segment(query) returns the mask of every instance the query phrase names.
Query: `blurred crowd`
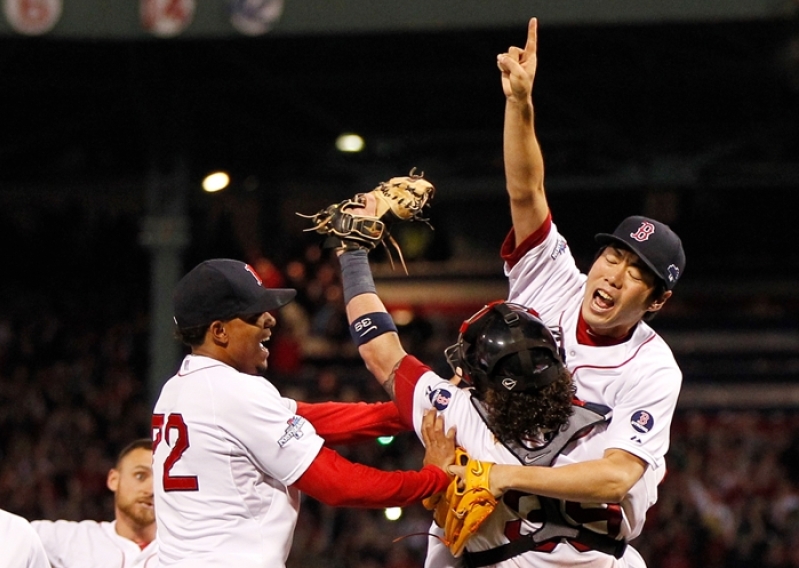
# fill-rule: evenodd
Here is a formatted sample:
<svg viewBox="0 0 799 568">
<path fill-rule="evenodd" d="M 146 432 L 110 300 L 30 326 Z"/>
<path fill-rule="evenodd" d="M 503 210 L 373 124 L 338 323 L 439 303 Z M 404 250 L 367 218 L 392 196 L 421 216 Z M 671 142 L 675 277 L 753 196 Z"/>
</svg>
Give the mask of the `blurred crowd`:
<svg viewBox="0 0 799 568">
<path fill-rule="evenodd" d="M 120 318 L 112 308 L 104 318 L 103 304 L 80 310 L 81 298 L 72 296 L 72 302 L 55 302 L 30 290 L 4 290 L 13 303 L 0 308 L 0 507 L 30 519 L 113 519 L 111 495 L 104 482 L 118 450 L 132 439 L 149 435 L 151 394 L 146 390 L 148 317 L 143 309 Z M 766 568 L 799 567 L 799 409 L 736 411 L 717 409 L 677 411 L 668 458 L 669 470 L 642 536 L 633 543 L 653 568 L 696 568 L 760 566 Z M 264 258 L 248 258 L 268 284 L 298 288 L 297 302 L 282 310 L 270 357 L 270 378 L 285 395 L 305 401 L 344 400 L 386 400 L 386 396 L 364 369 L 349 338 L 337 267 L 314 245 L 279 266 Z M 324 568 L 410 568 L 422 566 L 431 515 L 420 504 L 404 510 L 397 520 L 389 520 L 383 510 L 332 509 L 307 498 L 302 508 L 288 567 L 317 566 Z M 422 457 L 421 445 L 409 432 L 392 439 L 337 449 L 350 459 L 387 470 L 419 468 Z M 444 364 L 439 348 L 456 338 L 457 322 L 418 313 L 399 328 L 407 349 L 435 366 Z M 84 300 L 90 304 L 93 290 L 84 290 Z"/>
</svg>

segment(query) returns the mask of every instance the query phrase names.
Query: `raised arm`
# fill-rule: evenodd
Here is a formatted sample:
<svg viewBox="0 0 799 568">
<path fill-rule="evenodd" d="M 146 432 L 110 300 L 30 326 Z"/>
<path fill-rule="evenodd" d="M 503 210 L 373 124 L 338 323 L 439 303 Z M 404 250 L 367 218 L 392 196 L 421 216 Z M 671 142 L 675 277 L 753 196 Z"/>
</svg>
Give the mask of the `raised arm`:
<svg viewBox="0 0 799 568">
<path fill-rule="evenodd" d="M 542 153 L 534 130 L 534 109 L 532 101 L 532 91 L 537 65 L 537 19 L 533 17 L 529 22 L 527 40 L 524 48 L 510 47 L 508 52 L 498 55 L 497 62 L 501 73 L 502 85 L 506 100 L 503 138 L 506 185 L 509 196 L 512 222 L 517 246 L 544 223 L 549 213 L 544 187 L 544 165 Z"/>
<path fill-rule="evenodd" d="M 392 320 L 380 298 L 372 291 L 373 285 L 366 250 L 345 252 L 340 258 L 342 269 L 342 278 L 345 288 L 345 297 L 350 293 L 356 294 L 347 301 L 346 308 L 348 319 L 351 326 L 357 321 L 362 324 L 363 338 L 374 337 L 359 344 L 358 350 L 366 366 L 384 388 L 393 400 L 396 395 L 394 387 L 394 372 L 406 354 L 401 344 Z M 366 280 L 367 287 L 355 288 Z"/>
</svg>

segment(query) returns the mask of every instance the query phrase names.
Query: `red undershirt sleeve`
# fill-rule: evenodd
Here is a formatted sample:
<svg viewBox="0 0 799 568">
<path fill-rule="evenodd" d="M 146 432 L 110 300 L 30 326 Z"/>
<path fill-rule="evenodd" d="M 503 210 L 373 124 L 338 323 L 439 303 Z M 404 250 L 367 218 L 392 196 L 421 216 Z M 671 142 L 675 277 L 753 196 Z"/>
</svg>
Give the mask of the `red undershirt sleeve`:
<svg viewBox="0 0 799 568">
<path fill-rule="evenodd" d="M 413 398 L 416 385 L 420 377 L 426 372 L 431 369 L 422 363 L 412 355 L 406 355 L 401 361 L 394 374 L 395 384 L 394 382 L 395 401 L 396 405 L 399 409 L 400 415 L 403 421 L 411 427 L 413 423 Z"/>
<path fill-rule="evenodd" d="M 512 227 L 502 244 L 500 254 L 503 260 L 512 268 L 529 250 L 542 243 L 549 233 L 552 225 L 551 211 L 540 227 L 526 238 L 517 248 L 515 245 L 515 231 Z"/>
<path fill-rule="evenodd" d="M 308 420 L 314 427 L 318 435 L 325 439 L 327 444 L 352 444 L 373 439 L 382 436 L 394 435 L 411 429 L 402 422 L 397 406 L 392 402 L 370 403 L 346 403 L 338 402 L 308 403 L 297 401 L 297 414 Z"/>
<path fill-rule="evenodd" d="M 446 489 L 449 479 L 444 471 L 433 465 L 424 466 L 420 471 L 398 471 L 388 472 L 351 462 L 329 448 L 323 447 L 319 454 L 306 471 L 293 486 L 326 505 L 337 507 L 378 508 L 396 506 L 403 507 L 420 501 L 424 498 Z"/>
</svg>

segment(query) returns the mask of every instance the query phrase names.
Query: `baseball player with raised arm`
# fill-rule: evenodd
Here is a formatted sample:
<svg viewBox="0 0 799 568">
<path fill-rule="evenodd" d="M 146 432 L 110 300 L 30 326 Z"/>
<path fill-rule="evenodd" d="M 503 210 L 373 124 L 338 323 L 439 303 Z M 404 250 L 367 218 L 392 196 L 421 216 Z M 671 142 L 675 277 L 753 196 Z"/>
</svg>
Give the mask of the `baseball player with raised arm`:
<svg viewBox="0 0 799 568">
<path fill-rule="evenodd" d="M 394 323 L 376 293 L 366 255 L 371 242 L 358 227 L 377 226 L 382 222 L 376 206 L 375 190 L 325 209 L 325 218 L 333 220 L 314 229 L 340 239 L 339 257 L 345 300 L 353 338 L 368 368 L 394 399 L 402 415 L 418 429 L 425 412 L 433 408 L 441 413 L 447 426 L 458 426 L 457 442 L 472 459 L 514 465 L 510 470 L 526 470 L 525 464 L 562 466 L 591 459 L 593 447 L 604 446 L 609 407 L 579 402 L 568 416 L 554 411 L 572 405 L 571 377 L 564 366 L 560 348 L 549 328 L 529 308 L 502 301 L 489 304 L 462 324 L 457 344 L 446 351 L 452 367 L 472 388 L 463 391 L 402 350 Z M 625 543 L 635 533 L 635 520 L 648 505 L 647 495 L 632 494 L 622 506 L 615 500 L 597 498 L 589 502 L 565 503 L 559 498 L 548 498 L 510 490 L 474 534 L 452 540 L 449 533 L 433 527 L 433 533 L 444 540 L 431 539 L 426 566 L 562 566 L 567 565 L 624 566 L 640 564 L 640 556 Z M 398 203 L 412 201 L 413 186 Z M 555 414 L 547 415 L 543 408 L 548 408 Z"/>
<path fill-rule="evenodd" d="M 553 468 L 495 466 L 490 473 L 491 487 L 497 492 L 515 489 L 565 501 L 566 511 L 577 510 L 582 518 L 571 517 L 589 528 L 594 524 L 586 510 L 593 503 L 615 503 L 627 528 L 622 536 L 628 541 L 641 533 L 647 509 L 657 500 L 657 486 L 664 474 L 670 427 L 681 384 L 681 372 L 666 342 L 645 322 L 663 308 L 685 268 L 685 256 L 680 239 L 668 226 L 656 220 L 638 216 L 625 218 L 613 232 L 596 235 L 600 248 L 587 276 L 579 271 L 564 237 L 557 231 L 546 200 L 542 154 L 535 135 L 532 89 L 537 63 L 537 22 L 534 17 L 529 24 L 525 48 L 514 47 L 497 57 L 506 99 L 504 135 L 505 172 L 513 227 L 501 250 L 510 284 L 508 301 L 534 307 L 549 326 L 559 326 L 566 364 L 574 376 L 578 398 L 611 407 L 614 416 L 606 430 L 582 446 L 582 452 L 563 453 Z M 614 566 L 613 556 L 600 557 L 564 541 L 550 553 L 554 556 L 567 548 L 572 559 L 559 565 Z M 630 548 L 620 561 L 632 566 L 643 566 L 643 560 Z M 538 554 L 535 566 L 547 563 L 546 554 Z M 607 526 L 599 530 L 615 530 L 609 518 Z"/>
<path fill-rule="evenodd" d="M 28 521 L 24 518 L 0 509 L 0 568 L 51 568 L 40 539 Z"/>
<path fill-rule="evenodd" d="M 146 438 L 129 443 L 119 454 L 115 466 L 108 473 L 107 486 L 114 494 L 115 520 L 110 522 L 87 520 L 78 522 L 62 520 L 54 521 L 38 520 L 31 523 L 40 537 L 52 568 L 71 568 L 79 566 L 87 568 L 127 567 L 134 568 L 151 568 L 156 566 L 155 521 L 153 506 L 152 441 Z"/>
<path fill-rule="evenodd" d="M 312 404 L 299 405 L 304 415 L 319 418 L 319 428 L 299 414 L 297 402 L 283 397 L 261 374 L 266 371 L 269 352 L 266 345 L 278 320 L 270 313 L 294 299 L 295 289 L 266 289 L 254 269 L 239 260 L 215 259 L 200 263 L 180 280 L 174 294 L 174 316 L 180 338 L 192 348 L 175 375 L 165 383 L 156 403 L 152 420 L 154 443 L 153 472 L 159 565 L 190 568 L 232 567 L 243 568 L 278 568 L 285 566 L 297 520 L 301 491 L 328 505 L 354 507 L 406 506 L 445 489 L 450 479 L 443 469 L 454 460 L 454 430 L 444 434 L 441 421 L 433 412 L 424 417 L 427 448 L 422 471 L 386 472 L 350 462 L 325 446 L 321 433 L 338 444 L 381 429 L 381 424 L 395 424 L 396 411 L 385 411 L 386 405 L 324 403 L 316 413 Z"/>
</svg>

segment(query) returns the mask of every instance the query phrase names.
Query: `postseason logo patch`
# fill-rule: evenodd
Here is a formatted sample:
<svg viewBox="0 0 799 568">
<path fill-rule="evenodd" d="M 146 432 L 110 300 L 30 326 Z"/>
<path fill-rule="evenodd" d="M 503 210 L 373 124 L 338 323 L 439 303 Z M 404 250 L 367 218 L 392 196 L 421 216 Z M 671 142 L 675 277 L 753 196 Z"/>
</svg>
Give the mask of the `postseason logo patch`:
<svg viewBox="0 0 799 568">
<path fill-rule="evenodd" d="M 287 422 L 288 426 L 285 431 L 285 433 L 278 441 L 279 447 L 284 447 L 293 439 L 298 439 L 302 437 L 304 433 L 303 433 L 302 429 L 306 422 L 306 420 L 299 416 L 294 416 Z"/>
<path fill-rule="evenodd" d="M 556 242 L 551 254 L 551 260 L 555 260 L 567 250 L 567 242 L 563 238 L 559 238 Z"/>
<path fill-rule="evenodd" d="M 631 416 L 631 424 L 634 429 L 641 433 L 648 433 L 654 425 L 654 419 L 648 411 L 644 410 L 638 410 Z"/>
<path fill-rule="evenodd" d="M 441 411 L 445 410 L 449 405 L 452 394 L 446 389 L 439 388 L 437 389 L 431 389 L 428 393 L 428 397 L 431 403 L 436 410 Z"/>
</svg>

